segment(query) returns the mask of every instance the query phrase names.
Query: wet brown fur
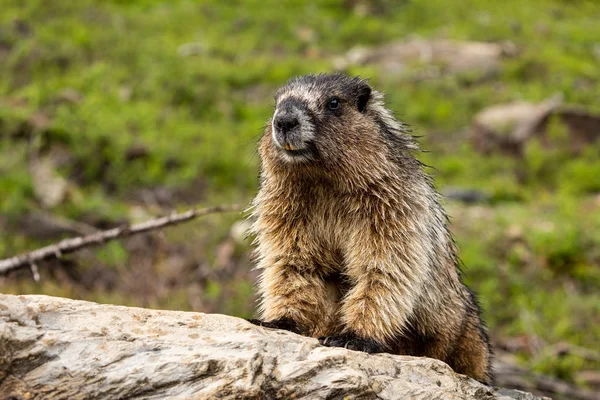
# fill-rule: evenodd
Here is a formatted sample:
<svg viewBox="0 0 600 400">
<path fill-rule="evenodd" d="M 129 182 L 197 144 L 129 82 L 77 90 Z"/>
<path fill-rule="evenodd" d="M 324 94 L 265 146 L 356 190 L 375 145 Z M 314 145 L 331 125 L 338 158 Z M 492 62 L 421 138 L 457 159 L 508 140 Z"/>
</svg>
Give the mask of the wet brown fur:
<svg viewBox="0 0 600 400">
<path fill-rule="evenodd" d="M 437 358 L 446 362 L 457 371 L 485 383 L 491 383 L 491 349 L 475 298 L 461 281 L 455 245 L 447 226 L 447 218 L 430 178 L 412 154 L 418 148 L 414 140 L 384 106 L 382 94 L 371 90 L 365 81 L 340 75 L 320 75 L 297 78 L 278 92 L 277 100 L 296 96 L 306 104 L 316 124 L 315 158 L 305 162 L 290 162 L 273 143 L 270 123 L 260 143 L 260 153 L 262 164 L 260 190 L 254 202 L 255 230 L 260 277 L 261 317 L 264 321 L 292 321 L 302 333 L 315 337 L 325 337 L 350 341 L 364 339 L 377 344 L 378 351 Z M 326 110 L 326 100 L 335 95 L 343 101 L 341 111 L 334 115 Z M 363 96 L 368 91 L 368 101 L 363 111 L 356 107 L 357 96 Z"/>
</svg>

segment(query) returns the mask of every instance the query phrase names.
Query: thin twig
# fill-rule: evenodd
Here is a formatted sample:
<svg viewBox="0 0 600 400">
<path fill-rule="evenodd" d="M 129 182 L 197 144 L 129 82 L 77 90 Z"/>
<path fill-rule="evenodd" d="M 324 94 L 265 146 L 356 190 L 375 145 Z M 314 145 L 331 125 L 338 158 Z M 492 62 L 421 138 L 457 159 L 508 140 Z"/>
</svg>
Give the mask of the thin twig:
<svg viewBox="0 0 600 400">
<path fill-rule="evenodd" d="M 43 223 L 51 226 L 58 229 L 76 234 L 82 235 L 86 235 L 93 234 L 99 232 L 99 230 L 92 226 L 82 222 L 76 221 L 60 216 L 56 215 L 43 211 L 38 210 L 31 215 L 38 219 Z"/>
<path fill-rule="evenodd" d="M 573 355 L 580 357 L 589 361 L 596 362 L 600 361 L 600 352 L 595 350 L 582 347 L 565 342 L 559 342 L 547 347 L 543 351 L 543 353 L 549 354 L 554 357 L 568 354 Z"/>
<path fill-rule="evenodd" d="M 188 221 L 209 214 L 236 211 L 241 211 L 242 207 L 238 205 L 225 205 L 191 210 L 181 213 L 174 213 L 168 216 L 150 220 L 142 223 L 131 225 L 127 225 L 83 236 L 73 238 L 65 239 L 57 243 L 34 250 L 8 259 L 0 260 L 0 275 L 4 275 L 11 271 L 21 268 L 34 265 L 40 261 L 57 258 L 62 255 L 71 253 L 83 248 L 103 244 L 109 241 L 134 235 L 154 230 Z"/>
<path fill-rule="evenodd" d="M 36 264 L 34 263 L 33 262 L 30 266 L 31 272 L 32 272 L 32 276 L 35 282 L 39 282 L 40 280 L 40 276 L 38 268 Z"/>
<path fill-rule="evenodd" d="M 500 387 L 515 389 L 556 397 L 566 398 L 574 400 L 597 400 L 598 398 L 594 392 L 581 388 L 556 378 L 551 377 L 538 374 L 515 365 L 500 361 L 496 361 L 494 366 L 495 380 L 495 384 Z"/>
</svg>

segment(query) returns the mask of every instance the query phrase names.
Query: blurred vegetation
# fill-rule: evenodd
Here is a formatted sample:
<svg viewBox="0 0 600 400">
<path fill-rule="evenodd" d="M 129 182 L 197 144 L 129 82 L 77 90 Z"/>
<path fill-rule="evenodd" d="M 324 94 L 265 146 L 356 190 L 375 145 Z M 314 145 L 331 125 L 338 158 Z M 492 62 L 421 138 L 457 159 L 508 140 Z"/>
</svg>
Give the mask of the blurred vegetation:
<svg viewBox="0 0 600 400">
<path fill-rule="evenodd" d="M 528 368 L 577 382 L 580 371 L 599 369 L 599 361 L 572 354 L 555 355 L 551 346 L 562 342 L 593 349 L 600 335 L 600 148 L 597 142 L 575 156 L 561 145 L 549 150 L 534 139 L 527 144 L 522 158 L 475 152 L 466 132 L 475 114 L 490 105 L 518 100 L 539 102 L 561 92 L 565 102 L 600 113 L 600 5 L 594 1 L 432 1 L 418 0 L 310 1 L 247 1 L 240 3 L 217 1 L 91 1 L 62 2 L 2 0 L 0 19 L 0 229 L 0 257 L 6 257 L 77 233 L 77 228 L 45 229 L 40 214 L 101 228 L 144 219 L 191 205 L 248 202 L 257 188 L 258 161 L 255 143 L 272 111 L 274 90 L 293 75 L 334 70 L 334 60 L 356 45 L 375 46 L 410 36 L 513 43 L 518 53 L 501 61 L 501 68 L 489 77 L 460 73 L 422 78 L 423 65 L 414 65 L 396 74 L 383 73 L 373 66 L 349 66 L 347 72 L 369 77 L 373 86 L 387 93 L 388 105 L 422 137 L 422 160 L 430 166 L 440 189 L 459 186 L 484 192 L 489 201 L 473 206 L 450 202 L 448 206 L 464 265 L 466 281 L 479 295 L 496 344 L 521 343 L 512 350 Z M 248 317 L 253 313 L 250 244 L 238 239 L 240 215 L 222 215 L 79 254 L 54 264 L 40 266 L 43 280 L 35 284 L 26 270 L 0 281 L 0 291 L 12 293 L 41 293 L 133 305 L 226 313 Z M 32 154 L 52 161 L 53 172 L 68 183 L 63 198 L 55 204 L 42 204 L 32 173 Z M 570 140 L 559 122 L 550 122 L 549 134 L 561 141 Z"/>
</svg>

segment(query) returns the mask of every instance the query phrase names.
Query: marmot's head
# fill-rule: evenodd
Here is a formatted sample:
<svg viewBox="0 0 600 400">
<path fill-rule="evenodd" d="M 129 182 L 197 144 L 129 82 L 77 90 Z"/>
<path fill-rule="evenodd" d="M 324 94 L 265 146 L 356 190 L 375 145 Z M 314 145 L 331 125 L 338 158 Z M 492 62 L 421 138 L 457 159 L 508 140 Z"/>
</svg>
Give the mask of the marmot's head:
<svg viewBox="0 0 600 400">
<path fill-rule="evenodd" d="M 275 94 L 276 108 L 272 119 L 267 127 L 261 146 L 261 155 L 264 161 L 288 169 L 303 166 L 311 168 L 315 166 L 333 168 L 340 172 L 340 167 L 348 172 L 356 167 L 376 167 L 387 159 L 391 150 L 416 149 L 413 138 L 404 131 L 402 126 L 383 105 L 383 95 L 371 89 L 366 80 L 356 77 L 337 74 L 308 75 L 292 79 Z"/>
</svg>

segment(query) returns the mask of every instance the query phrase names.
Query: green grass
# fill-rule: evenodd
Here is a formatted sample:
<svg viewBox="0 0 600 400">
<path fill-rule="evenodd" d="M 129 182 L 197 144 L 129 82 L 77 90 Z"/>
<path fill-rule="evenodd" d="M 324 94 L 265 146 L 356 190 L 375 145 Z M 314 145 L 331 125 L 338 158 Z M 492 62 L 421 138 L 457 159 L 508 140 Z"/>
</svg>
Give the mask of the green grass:
<svg viewBox="0 0 600 400">
<path fill-rule="evenodd" d="M 66 200 L 48 212 L 98 225 L 128 220 L 141 208 L 148 208 L 147 215 L 159 212 L 139 199 L 138 192 L 159 186 L 192 192 L 192 203 L 247 202 L 256 191 L 258 164 L 255 143 L 272 111 L 274 90 L 294 74 L 333 71 L 333 59 L 356 45 L 376 45 L 411 35 L 462 40 L 512 41 L 518 54 L 504 60 L 497 74 L 488 78 L 470 74 L 448 75 L 433 79 L 416 79 L 424 66 L 414 64 L 400 74 L 382 74 L 374 67 L 350 67 L 347 72 L 369 77 L 375 87 L 386 92 L 389 106 L 423 138 L 423 161 L 431 167 L 440 188 L 451 186 L 475 188 L 490 195 L 489 205 L 474 207 L 449 205 L 468 283 L 479 293 L 494 337 L 527 336 L 548 346 L 561 341 L 593 349 L 600 334 L 600 197 L 600 145 L 591 146 L 576 157 L 565 149 L 565 129 L 555 120 L 550 131 L 556 146 L 549 150 L 532 140 L 519 160 L 500 155 L 483 156 L 475 152 L 464 132 L 477 112 L 489 105 L 518 100 L 537 102 L 561 92 L 566 102 L 600 113 L 600 74 L 599 69 L 600 5 L 594 1 L 410 1 L 365 0 L 367 15 L 339 1 L 323 0 L 308 2 L 245 1 L 243 6 L 221 1 L 93 1 L 61 2 L 4 0 L 0 17 L 0 221 L 7 228 L 0 238 L 0 256 L 7 256 L 57 239 L 36 239 L 22 229 L 23 216 L 41 208 L 27 167 L 30 140 L 38 144 L 43 154 L 64 154 L 55 169 L 71 183 Z M 219 272 L 215 261 L 237 215 L 207 219 L 170 230 L 164 242 L 159 242 L 153 266 L 161 293 L 149 298 L 111 287 L 84 289 L 58 274 L 36 284 L 28 276 L 6 281 L 0 290 L 13 293 L 36 292 L 147 306 L 224 312 L 248 316 L 251 312 L 251 276 L 236 269 Z M 139 265 L 131 243 L 110 245 L 78 260 L 79 270 L 115 269 L 123 280 L 134 282 Z M 524 349 L 520 354 L 527 367 L 575 381 L 579 370 L 599 368 L 599 364 L 570 355 L 558 359 L 542 351 Z M 183 270 L 187 286 L 165 284 L 158 262 L 168 246 L 181 246 L 195 257 L 193 266 Z M 249 271 L 248 243 L 236 243 L 231 257 Z M 208 266 L 208 277 L 197 277 L 197 264 Z M 136 147 L 144 152 L 138 158 L 129 156 Z M 176 206 L 184 209 L 189 201 L 181 200 Z"/>
</svg>

